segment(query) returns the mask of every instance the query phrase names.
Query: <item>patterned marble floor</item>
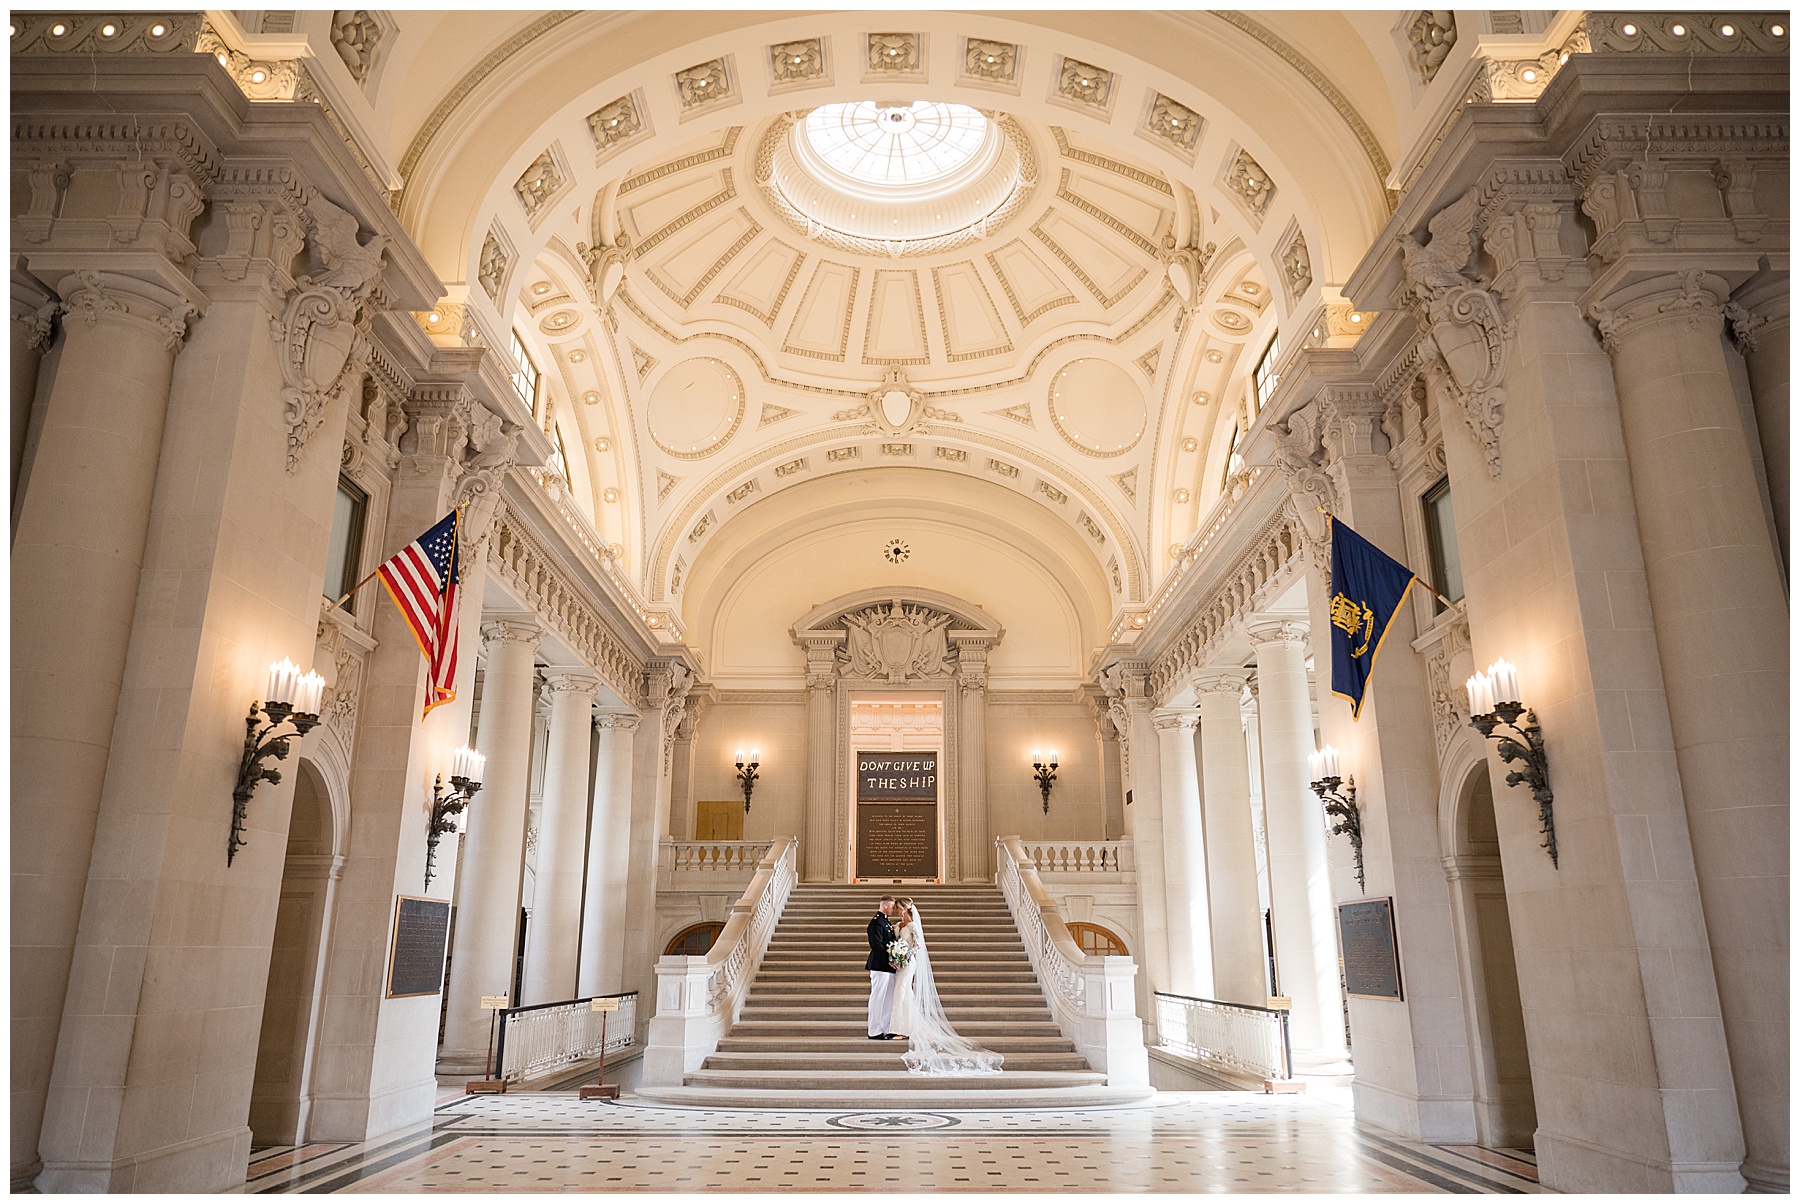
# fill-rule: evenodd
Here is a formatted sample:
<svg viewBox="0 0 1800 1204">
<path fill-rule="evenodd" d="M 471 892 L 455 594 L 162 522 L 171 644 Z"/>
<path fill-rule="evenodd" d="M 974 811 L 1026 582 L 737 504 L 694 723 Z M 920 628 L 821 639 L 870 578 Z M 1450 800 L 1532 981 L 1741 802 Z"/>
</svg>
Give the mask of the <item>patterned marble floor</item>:
<svg viewBox="0 0 1800 1204">
<path fill-rule="evenodd" d="M 1214 1092 L 1164 1093 L 1135 1107 L 1020 1113 L 974 1112 L 831 1113 L 684 1109 L 594 1101 L 554 1093 L 474 1098 L 445 1093 L 431 1125 L 363 1144 L 263 1148 L 253 1152 L 244 1192 L 880 1192 L 1537 1192 L 1535 1158 L 1528 1152 L 1414 1144 L 1357 1125 L 1341 1105 L 1306 1097 Z"/>
</svg>

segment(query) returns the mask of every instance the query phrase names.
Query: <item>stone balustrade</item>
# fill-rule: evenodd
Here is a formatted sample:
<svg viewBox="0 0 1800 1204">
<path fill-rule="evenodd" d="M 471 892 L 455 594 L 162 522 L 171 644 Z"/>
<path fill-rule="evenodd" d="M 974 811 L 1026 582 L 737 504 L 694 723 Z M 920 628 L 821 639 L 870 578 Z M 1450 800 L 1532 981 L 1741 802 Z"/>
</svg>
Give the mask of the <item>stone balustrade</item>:
<svg viewBox="0 0 1800 1204">
<path fill-rule="evenodd" d="M 1040 875 L 1055 874 L 1106 875 L 1115 876 L 1133 871 L 1135 867 L 1131 840 L 1114 841 L 1024 841 L 1022 846 L 1032 865 Z"/>
<path fill-rule="evenodd" d="M 997 878 L 1057 1024 L 1093 1068 L 1106 1074 L 1108 1086 L 1148 1086 L 1148 1057 L 1141 1023 L 1135 1009 L 1135 978 L 1138 968 L 1129 956 L 1084 954 L 1063 920 L 1058 904 L 1047 894 L 1025 844 L 1016 835 L 996 839 Z"/>
<path fill-rule="evenodd" d="M 664 839 L 658 861 L 659 890 L 716 889 L 748 883 L 762 860 L 773 846 L 773 841 L 678 841 Z"/>
</svg>

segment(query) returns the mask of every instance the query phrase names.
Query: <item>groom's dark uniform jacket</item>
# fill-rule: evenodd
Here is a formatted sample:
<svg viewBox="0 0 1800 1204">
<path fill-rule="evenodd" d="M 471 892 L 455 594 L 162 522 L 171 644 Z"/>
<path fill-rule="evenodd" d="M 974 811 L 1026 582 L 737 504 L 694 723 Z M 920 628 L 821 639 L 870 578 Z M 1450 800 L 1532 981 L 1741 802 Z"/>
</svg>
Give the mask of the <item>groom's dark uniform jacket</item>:
<svg viewBox="0 0 1800 1204">
<path fill-rule="evenodd" d="M 887 951 L 888 945 L 896 939 L 896 934 L 887 916 L 877 913 L 868 924 L 867 933 L 871 951 L 865 966 L 865 970 L 892 973 L 897 972 L 890 960 Z"/>
</svg>

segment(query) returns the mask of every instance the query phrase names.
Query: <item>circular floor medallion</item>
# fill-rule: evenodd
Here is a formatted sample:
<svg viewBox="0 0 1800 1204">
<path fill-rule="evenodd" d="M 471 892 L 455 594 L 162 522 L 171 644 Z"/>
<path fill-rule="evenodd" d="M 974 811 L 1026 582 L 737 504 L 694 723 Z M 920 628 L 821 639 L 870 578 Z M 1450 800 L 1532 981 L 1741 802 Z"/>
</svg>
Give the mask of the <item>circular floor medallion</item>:
<svg viewBox="0 0 1800 1204">
<path fill-rule="evenodd" d="M 647 408 L 647 422 L 652 438 L 664 452 L 681 459 L 698 459 L 712 453 L 734 434 L 745 412 L 744 390 L 732 368 L 714 357 L 697 357 L 672 366 L 653 387 Z"/>
<path fill-rule="evenodd" d="M 1075 449 L 1095 457 L 1114 457 L 1130 450 L 1140 439 L 1147 423 L 1147 409 L 1141 388 L 1123 368 L 1096 357 L 1074 360 L 1059 371 L 1052 380 L 1049 392 L 1049 414 L 1058 433 Z"/>
<path fill-rule="evenodd" d="M 911 1112 L 868 1112 L 842 1115 L 830 1118 L 829 1124 L 838 1128 L 894 1132 L 921 1131 L 954 1127 L 960 1123 L 956 1118 L 935 1114 Z"/>
</svg>

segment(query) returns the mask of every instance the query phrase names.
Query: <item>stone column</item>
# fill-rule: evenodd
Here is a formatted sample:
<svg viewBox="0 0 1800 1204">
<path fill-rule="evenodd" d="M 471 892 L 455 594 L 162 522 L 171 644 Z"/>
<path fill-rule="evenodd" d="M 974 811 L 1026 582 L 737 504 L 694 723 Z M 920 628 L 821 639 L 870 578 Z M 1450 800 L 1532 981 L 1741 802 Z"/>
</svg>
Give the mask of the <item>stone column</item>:
<svg viewBox="0 0 1800 1204">
<path fill-rule="evenodd" d="M 1210 890 L 1214 980 L 1218 999 L 1259 1005 L 1267 997 L 1247 752 L 1239 705 L 1247 676 L 1240 671 L 1218 671 L 1204 674 L 1196 684 L 1199 706 L 1207 869 Z"/>
<path fill-rule="evenodd" d="M 689 675 L 680 662 L 656 661 L 645 671 L 644 719 L 636 730 L 632 756 L 632 798 L 627 887 L 623 989 L 640 991 L 639 1027 L 647 1029 L 655 993 L 654 966 L 661 954 L 656 906 L 659 865 L 668 831 L 670 771 L 674 734 L 683 717 Z"/>
<path fill-rule="evenodd" d="M 807 644 L 807 785 L 801 854 L 804 881 L 812 882 L 833 882 L 838 855 L 836 813 L 836 639 L 810 640 Z"/>
<path fill-rule="evenodd" d="M 965 882 L 989 882 L 993 881 L 992 854 L 993 835 L 989 832 L 987 799 L 986 690 L 986 646 L 958 643 L 958 676 L 961 688 L 960 727 L 959 855 L 960 879 Z"/>
<path fill-rule="evenodd" d="M 1308 757 L 1315 749 L 1305 666 L 1305 627 L 1299 623 L 1279 621 L 1251 628 L 1261 692 L 1265 805 L 1276 961 L 1282 990 L 1292 1001 L 1291 1034 L 1297 1068 L 1318 1073 L 1341 1072 L 1345 1067 L 1344 1004 L 1338 977 L 1334 906 L 1320 803 L 1310 789 Z"/>
<path fill-rule="evenodd" d="M 84 270 L 64 276 L 57 288 L 67 306 L 55 377 L 49 382 L 29 485 L 18 499 L 12 557 L 12 761 L 11 826 L 12 908 L 12 1123 L 16 1167 L 33 1161 L 55 1052 L 134 618 L 176 352 L 186 332 L 191 285 L 177 279 L 152 280 Z"/>
<path fill-rule="evenodd" d="M 1126 662 L 1120 669 L 1120 691 L 1111 704 L 1114 726 L 1119 730 L 1124 784 L 1131 801 L 1125 809 L 1126 834 L 1133 839 L 1137 868 L 1141 945 L 1138 955 L 1147 1002 L 1153 992 L 1171 990 L 1168 920 L 1164 862 L 1160 852 L 1163 838 L 1160 740 L 1146 693 L 1147 666 L 1140 662 Z M 1153 1007 L 1146 1017 L 1153 1024 Z"/>
<path fill-rule="evenodd" d="M 1790 437 L 1789 400 L 1789 278 L 1785 272 L 1772 279 L 1756 281 L 1740 291 L 1725 311 L 1747 366 L 1756 425 L 1783 566 L 1789 562 L 1789 507 Z"/>
<path fill-rule="evenodd" d="M 15 515 L 20 499 L 19 492 L 25 483 L 25 449 L 38 385 L 40 365 L 50 348 L 55 332 L 54 318 L 60 308 L 58 300 L 22 272 L 14 271 L 11 283 L 11 367 L 10 384 L 12 395 L 11 466 L 13 489 L 11 506 Z"/>
<path fill-rule="evenodd" d="M 532 924 L 529 928 L 521 1004 L 546 1003 L 576 998 L 583 885 L 583 856 L 588 827 L 587 788 L 592 708 L 599 681 L 587 672 L 555 670 L 547 677 L 552 708 L 539 831 Z"/>
<path fill-rule="evenodd" d="M 1721 337 L 1723 282 L 1701 272 L 1655 277 L 1615 292 L 1593 308 L 1612 362 L 1674 747 L 1746 1144 L 1745 1177 L 1753 1183 L 1785 1182 L 1787 1165 L 1789 935 L 1785 909 L 1770 903 L 1788 898 L 1788 614 L 1780 564 L 1770 542 Z"/>
<path fill-rule="evenodd" d="M 511 995 L 516 948 L 533 723 L 534 658 L 542 633 L 530 620 L 509 620 L 486 623 L 482 630 L 486 665 L 476 745 L 486 756 L 486 782 L 471 808 L 461 862 L 447 1018 L 439 1065 L 449 1074 L 480 1072 L 487 1056 L 490 1016 L 479 1007 L 482 995 Z"/>
<path fill-rule="evenodd" d="M 1194 742 L 1199 716 L 1191 710 L 1162 709 L 1155 712 L 1154 725 L 1159 737 L 1163 839 L 1162 854 L 1165 876 L 1170 990 L 1177 994 L 1214 999 L 1211 931 L 1204 835 L 1200 806 L 1198 769 Z"/>
<path fill-rule="evenodd" d="M 598 744 L 587 861 L 587 878 L 581 925 L 578 996 L 616 993 L 622 989 L 627 884 L 632 854 L 631 839 L 633 756 L 633 736 L 641 720 L 636 713 L 606 713 L 597 718 Z"/>
</svg>

